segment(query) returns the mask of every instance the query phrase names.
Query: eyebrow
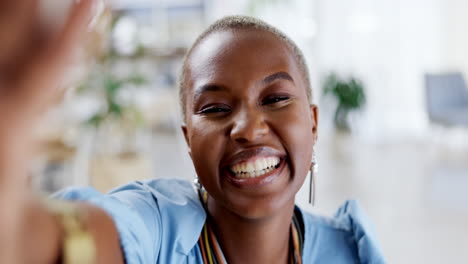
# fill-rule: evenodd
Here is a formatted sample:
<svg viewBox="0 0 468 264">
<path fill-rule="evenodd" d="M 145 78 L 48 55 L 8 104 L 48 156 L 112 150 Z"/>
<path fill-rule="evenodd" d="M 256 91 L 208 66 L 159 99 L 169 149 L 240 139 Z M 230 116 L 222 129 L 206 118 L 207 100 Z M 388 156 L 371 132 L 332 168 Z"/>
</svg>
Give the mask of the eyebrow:
<svg viewBox="0 0 468 264">
<path fill-rule="evenodd" d="M 205 84 L 207 85 L 203 85 L 195 89 L 194 96 L 193 95 L 194 101 L 195 101 L 202 95 L 207 92 L 213 92 L 224 91 L 227 89 L 223 86 L 222 86 L 214 84 Z"/>
<path fill-rule="evenodd" d="M 193 95 L 194 101 L 195 101 L 205 93 L 208 92 L 214 92 L 225 91 L 226 87 L 214 84 L 207 84 L 199 87 L 195 89 L 194 96 Z M 269 84 L 277 80 L 285 80 L 290 81 L 294 83 L 293 79 L 288 73 L 284 72 L 277 72 L 266 77 L 261 81 L 265 84 Z"/>
<path fill-rule="evenodd" d="M 278 72 L 264 78 L 263 81 L 264 84 L 269 84 L 277 80 L 281 80 L 279 79 L 290 81 L 294 83 L 294 81 L 293 79 L 288 73 L 284 72 Z"/>
</svg>

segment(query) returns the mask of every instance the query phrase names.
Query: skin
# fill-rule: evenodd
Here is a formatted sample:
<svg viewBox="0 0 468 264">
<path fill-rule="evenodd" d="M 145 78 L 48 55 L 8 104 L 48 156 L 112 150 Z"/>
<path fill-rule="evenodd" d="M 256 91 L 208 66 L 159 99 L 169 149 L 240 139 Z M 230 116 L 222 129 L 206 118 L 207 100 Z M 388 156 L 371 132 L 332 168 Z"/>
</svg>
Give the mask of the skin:
<svg viewBox="0 0 468 264">
<path fill-rule="evenodd" d="M 39 198 L 33 195 L 27 185 L 27 170 L 29 166 L 31 153 L 35 145 L 34 130 L 43 115 L 64 92 L 60 88 L 79 45 L 84 39 L 88 25 L 93 15 L 92 8 L 94 0 L 83 0 L 73 6 L 63 29 L 56 35 L 39 23 L 37 14 L 38 0 L 1 0 L 0 6 L 0 111 L 2 118 L 0 125 L 0 263 L 11 263 L 15 264 L 26 263 L 60 263 L 61 245 L 64 234 L 56 218 L 39 202 Z M 84 223 L 95 238 L 97 249 L 97 263 L 124 263 L 117 232 L 112 219 L 102 210 L 88 204 L 76 204 L 89 215 Z"/>
<path fill-rule="evenodd" d="M 283 42 L 270 33 L 258 30 L 236 29 L 212 33 L 199 44 L 188 59 L 187 78 L 187 105 L 186 122 L 182 127 L 198 177 L 209 194 L 208 203 L 209 214 L 214 220 L 217 234 L 224 252 L 229 263 L 287 263 L 289 248 L 289 229 L 293 212 L 295 195 L 302 185 L 310 167 L 313 147 L 317 137 L 317 106 L 309 104 L 305 89 L 306 85 L 292 53 Z M 247 157 L 251 159 L 273 155 L 283 159 L 284 165 L 271 180 L 266 182 L 243 185 L 233 180 L 228 171 L 230 166 Z"/>
<path fill-rule="evenodd" d="M 310 163 L 312 147 L 316 138 L 317 108 L 308 104 L 303 81 L 288 49 L 276 39 L 263 32 L 237 31 L 214 34 L 205 40 L 194 52 L 190 62 L 190 87 L 216 83 L 226 88 L 223 92 L 211 92 L 201 97 L 216 101 L 221 100 L 233 110 L 221 119 L 197 114 L 195 108 L 203 105 L 194 101 L 194 90 L 190 90 L 188 101 L 187 123 L 183 128 L 197 172 L 210 195 L 208 203 L 210 215 L 214 218 L 222 247 L 230 263 L 287 263 L 289 231 L 294 203 L 294 196 L 303 182 Z M 5 115 L 0 123 L 0 263 L 60 263 L 61 246 L 64 235 L 59 223 L 27 188 L 27 170 L 34 142 L 34 128 L 44 113 L 61 95 L 60 85 L 68 70 L 77 47 L 83 40 L 87 26 L 92 16 L 92 0 L 82 0 L 74 6 L 63 30 L 57 34 L 51 34 L 37 23 L 37 0 L 0 0 L 0 100 L 0 112 Z M 241 153 L 252 153 L 281 155 L 287 162 L 279 176 L 267 184 L 239 188 L 221 176 L 220 165 Z M 124 263 L 116 229 L 112 219 L 102 210 L 87 204 L 77 204 L 88 216 L 84 223 L 95 238 L 97 250 L 97 263 Z M 265 98 L 277 93 L 290 96 L 287 101 L 264 105 Z M 277 72 L 287 73 L 292 81 L 287 78 L 266 78 Z"/>
</svg>

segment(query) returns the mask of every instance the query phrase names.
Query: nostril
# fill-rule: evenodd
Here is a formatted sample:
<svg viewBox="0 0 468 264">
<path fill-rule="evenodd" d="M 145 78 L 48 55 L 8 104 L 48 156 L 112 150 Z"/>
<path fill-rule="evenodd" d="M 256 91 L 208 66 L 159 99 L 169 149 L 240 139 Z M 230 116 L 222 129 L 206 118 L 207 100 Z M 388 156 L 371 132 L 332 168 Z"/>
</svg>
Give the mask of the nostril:
<svg viewBox="0 0 468 264">
<path fill-rule="evenodd" d="M 242 143 L 250 142 L 255 141 L 261 138 L 265 135 L 267 134 L 269 129 L 267 124 L 266 123 L 262 121 L 263 122 L 253 122 L 245 123 L 242 125 L 238 125 L 233 127 L 231 131 L 231 138 L 237 142 Z"/>
<path fill-rule="evenodd" d="M 244 138 L 235 138 L 235 141 L 242 144 L 244 143 L 248 143 L 248 140 Z"/>
</svg>

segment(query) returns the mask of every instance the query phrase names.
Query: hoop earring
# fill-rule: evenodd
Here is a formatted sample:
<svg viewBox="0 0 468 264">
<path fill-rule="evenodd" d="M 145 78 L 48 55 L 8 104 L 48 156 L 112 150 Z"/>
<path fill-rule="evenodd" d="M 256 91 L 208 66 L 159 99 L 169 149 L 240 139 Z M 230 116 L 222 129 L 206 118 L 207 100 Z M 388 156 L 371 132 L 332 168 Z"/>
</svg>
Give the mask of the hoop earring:
<svg viewBox="0 0 468 264">
<path fill-rule="evenodd" d="M 316 157 L 316 153 L 314 149 L 313 154 L 310 169 L 310 176 L 309 195 L 309 204 L 315 205 L 316 185 L 316 179 L 315 179 L 318 173 L 318 165 Z"/>
<path fill-rule="evenodd" d="M 208 194 L 205 189 L 201 183 L 198 178 L 198 176 L 195 176 L 194 183 L 194 185 L 198 193 L 200 199 L 205 209 L 206 209 L 206 205 L 208 198 Z"/>
<path fill-rule="evenodd" d="M 203 189 L 203 187 L 200 182 L 198 178 L 198 176 L 195 176 L 194 180 L 193 181 L 195 187 L 197 191 L 201 191 L 199 190 Z"/>
</svg>

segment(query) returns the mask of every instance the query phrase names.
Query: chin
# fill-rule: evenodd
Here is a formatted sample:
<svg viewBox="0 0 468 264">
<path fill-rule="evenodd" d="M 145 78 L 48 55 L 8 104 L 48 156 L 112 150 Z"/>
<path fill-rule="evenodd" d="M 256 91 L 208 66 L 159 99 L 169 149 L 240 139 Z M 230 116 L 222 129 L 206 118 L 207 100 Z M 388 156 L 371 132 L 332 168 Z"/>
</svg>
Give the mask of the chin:
<svg viewBox="0 0 468 264">
<path fill-rule="evenodd" d="M 256 203 L 249 206 L 235 206 L 232 211 L 240 217 L 244 219 L 253 220 L 261 220 L 270 218 L 276 215 L 290 211 L 294 208 L 294 195 L 291 199 L 279 199 L 276 201 L 267 200 L 265 201 L 259 201 Z"/>
<path fill-rule="evenodd" d="M 279 177 L 277 182 L 265 185 L 258 188 L 239 188 L 234 183 L 234 188 L 229 188 L 229 192 L 225 192 L 226 196 L 226 207 L 232 212 L 242 218 L 253 220 L 259 220 L 264 219 L 293 210 L 295 202 L 295 196 L 302 183 L 295 183 L 294 180 L 300 180 L 291 178 L 291 174 L 288 166 L 285 166 L 282 171 L 283 177 Z"/>
</svg>

